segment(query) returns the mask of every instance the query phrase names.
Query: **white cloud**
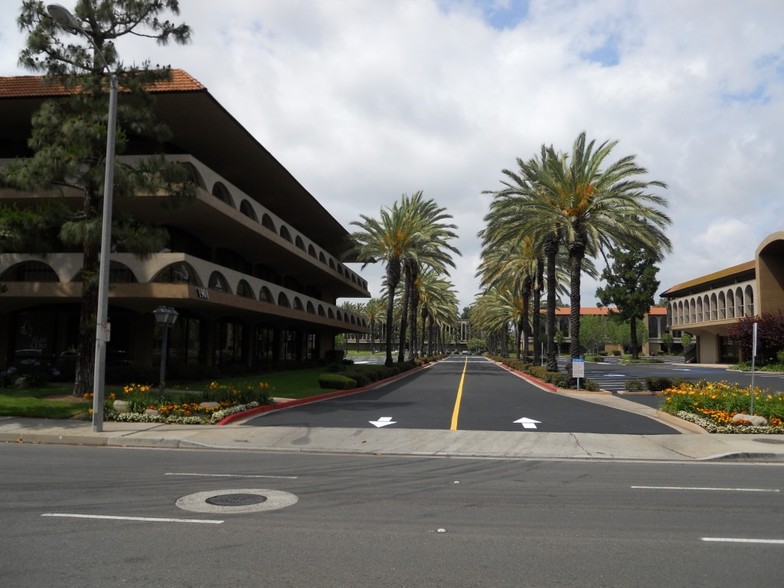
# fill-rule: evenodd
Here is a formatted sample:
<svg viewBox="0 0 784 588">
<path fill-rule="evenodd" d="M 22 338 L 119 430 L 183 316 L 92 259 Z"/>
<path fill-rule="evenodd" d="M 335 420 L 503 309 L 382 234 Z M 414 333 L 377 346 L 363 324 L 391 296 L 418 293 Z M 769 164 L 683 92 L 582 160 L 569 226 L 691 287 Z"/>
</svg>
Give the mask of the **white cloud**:
<svg viewBox="0 0 784 588">
<path fill-rule="evenodd" d="M 776 1 L 694 0 L 676 3 L 635 0 L 552 1 L 486 0 L 223 0 L 218 11 L 210 0 L 181 2 L 182 19 L 194 28 L 194 42 L 186 47 L 159 47 L 143 40 L 118 46 L 128 61 L 146 58 L 189 70 L 346 227 L 361 214 L 373 215 L 403 194 L 421 189 L 452 213 L 459 228 L 462 257 L 453 276 L 463 307 L 472 301 L 478 284 L 474 277 L 480 243 L 476 236 L 490 200 L 480 192 L 500 186 L 501 168 L 514 167 L 515 157 L 530 158 L 543 142 L 567 150 L 582 129 L 598 140 L 618 139 L 617 156 L 634 153 L 653 179 L 665 180 L 673 224 L 668 233 L 675 247 L 660 267 L 661 288 L 752 258 L 757 244 L 769 233 L 783 228 L 784 156 L 784 46 L 780 33 L 784 5 Z M 15 62 L 23 41 L 11 17 L 0 21 L 0 76 L 21 74 Z M 595 284 L 585 279 L 582 303 L 592 306 Z M 374 296 L 379 293 L 381 271 L 367 272 Z"/>
</svg>

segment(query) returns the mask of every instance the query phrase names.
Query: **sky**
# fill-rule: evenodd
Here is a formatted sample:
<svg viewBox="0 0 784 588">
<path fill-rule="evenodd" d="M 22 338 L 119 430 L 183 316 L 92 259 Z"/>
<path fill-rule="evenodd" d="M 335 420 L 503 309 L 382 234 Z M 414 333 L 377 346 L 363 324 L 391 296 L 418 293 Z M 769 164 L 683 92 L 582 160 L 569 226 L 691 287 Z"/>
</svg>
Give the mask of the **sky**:
<svg viewBox="0 0 784 588">
<path fill-rule="evenodd" d="M 534 156 L 543 143 L 567 152 L 582 130 L 590 139 L 619 141 L 609 160 L 633 154 L 648 172 L 646 179 L 664 181 L 672 224 L 666 231 L 674 247 L 659 266 L 660 293 L 675 284 L 750 260 L 764 237 L 784 227 L 784 3 L 776 0 L 315 0 L 180 0 L 180 18 L 194 29 L 191 44 L 159 46 L 148 40 L 119 41 L 118 50 L 126 63 L 144 60 L 186 69 L 347 229 L 363 215 L 377 217 L 381 208 L 419 190 L 448 211 L 457 227 L 459 256 L 451 276 L 462 308 L 472 303 L 480 287 L 475 275 L 482 245 L 477 236 L 492 199 L 482 192 L 501 189 L 502 171 Z M 31 75 L 16 64 L 24 39 L 15 24 L 21 0 L 2 0 L 0 11 L 0 75 Z M 357 266 L 375 296 L 381 295 L 382 266 Z M 595 306 L 597 282 L 583 277 L 582 306 Z M 75 0 L 58 0 L 71 10 Z"/>
</svg>

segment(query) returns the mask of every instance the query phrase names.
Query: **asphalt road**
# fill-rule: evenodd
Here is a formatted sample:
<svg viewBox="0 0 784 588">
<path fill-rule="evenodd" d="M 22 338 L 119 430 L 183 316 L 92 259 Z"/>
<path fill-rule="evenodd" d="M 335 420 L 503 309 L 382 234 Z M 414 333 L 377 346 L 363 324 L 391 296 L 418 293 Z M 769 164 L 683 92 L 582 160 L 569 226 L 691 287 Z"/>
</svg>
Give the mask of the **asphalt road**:
<svg viewBox="0 0 784 588">
<path fill-rule="evenodd" d="M 675 434 L 676 430 L 657 421 L 638 415 L 544 391 L 484 358 L 457 356 L 434 364 L 416 374 L 376 390 L 268 413 L 246 422 L 250 426 L 295 426 L 341 428 L 393 427 L 415 429 L 508 431 L 636 434 L 640 435 Z"/>
<path fill-rule="evenodd" d="M 3 586 L 81 588 L 116 586 L 326 586 L 576 586 L 585 587 L 774 586 L 780 583 L 784 546 L 782 465 L 766 465 L 548 461 L 314 455 L 279 453 L 128 449 L 0 444 L 0 521 L 0 576 Z M 257 496 L 294 496 L 297 502 L 272 510 L 237 513 L 218 503 L 207 513 L 178 508 L 178 500 L 196 494 L 203 498 L 188 508 Z"/>
</svg>

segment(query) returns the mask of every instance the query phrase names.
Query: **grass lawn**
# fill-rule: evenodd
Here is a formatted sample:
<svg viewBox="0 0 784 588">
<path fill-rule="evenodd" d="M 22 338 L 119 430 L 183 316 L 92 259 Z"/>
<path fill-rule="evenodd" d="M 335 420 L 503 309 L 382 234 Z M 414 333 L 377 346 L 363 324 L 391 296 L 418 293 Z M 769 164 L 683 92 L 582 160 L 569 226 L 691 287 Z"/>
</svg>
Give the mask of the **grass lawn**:
<svg viewBox="0 0 784 588">
<path fill-rule="evenodd" d="M 60 419 L 70 419 L 81 413 L 86 415 L 88 409 L 92 407 L 92 402 L 72 397 L 72 385 L 67 383 L 61 384 L 50 384 L 42 388 L 30 389 L 0 388 L 0 416 L 13 416 Z M 269 373 L 251 377 L 222 378 L 218 382 L 223 385 L 232 385 L 240 387 L 246 384 L 256 385 L 260 382 L 266 382 L 271 388 L 270 395 L 273 397 L 299 399 L 321 394 L 328 391 L 319 387 L 318 377 L 326 371 L 323 367 L 309 369 Z M 210 380 L 173 384 L 167 387 L 167 394 L 175 395 L 179 392 L 201 392 L 209 389 Z M 122 386 L 106 386 L 106 393 L 116 392 L 118 398 L 122 397 Z"/>
<path fill-rule="evenodd" d="M 86 415 L 91 403 L 71 396 L 72 387 L 66 384 L 53 384 L 44 388 L 30 389 L 0 388 L 0 416 L 12 416 L 59 419 L 69 419 L 81 415 Z"/>
</svg>

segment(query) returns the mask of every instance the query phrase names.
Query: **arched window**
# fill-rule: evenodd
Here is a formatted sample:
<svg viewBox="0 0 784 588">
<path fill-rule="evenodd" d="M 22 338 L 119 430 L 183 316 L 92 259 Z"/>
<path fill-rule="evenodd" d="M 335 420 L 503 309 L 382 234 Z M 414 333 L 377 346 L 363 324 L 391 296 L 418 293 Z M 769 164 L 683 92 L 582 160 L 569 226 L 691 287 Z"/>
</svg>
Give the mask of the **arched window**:
<svg viewBox="0 0 784 588">
<path fill-rule="evenodd" d="M 262 226 L 272 231 L 277 233 L 275 225 L 270 215 L 265 213 L 264 213 L 262 217 L 262 223 L 261 221 Z"/>
<path fill-rule="evenodd" d="M 290 242 L 292 242 L 291 234 L 290 233 L 288 229 L 285 225 L 281 225 L 280 232 L 280 237 Z"/>
<path fill-rule="evenodd" d="M 333 320 L 335 319 L 335 315 L 333 310 L 334 309 L 330 308 L 328 310 L 328 318 Z"/>
<path fill-rule="evenodd" d="M 728 318 L 735 318 L 735 307 L 734 294 L 732 290 L 728 290 L 727 293 L 727 304 Z"/>
<path fill-rule="evenodd" d="M 285 293 L 281 292 L 278 296 L 278 306 L 289 308 L 291 307 L 289 300 Z"/>
<path fill-rule="evenodd" d="M 38 261 L 27 261 L 14 265 L 1 275 L 0 279 L 11 282 L 60 282 L 56 273 L 48 264 Z"/>
<path fill-rule="evenodd" d="M 311 301 L 308 301 L 306 307 L 306 311 L 310 314 L 315 314 L 315 308 Z"/>
<path fill-rule="evenodd" d="M 270 303 L 274 303 L 273 295 L 272 294 L 268 287 L 264 286 L 260 289 L 259 296 L 259 300 L 263 302 Z"/>
<path fill-rule="evenodd" d="M 245 298 L 254 299 L 253 291 L 249 283 L 243 279 L 238 282 L 237 288 L 237 295 Z"/>
<path fill-rule="evenodd" d="M 698 297 L 697 300 L 696 321 L 698 322 L 702 322 L 703 320 L 703 302 L 702 297 Z"/>
<path fill-rule="evenodd" d="M 230 293 L 230 290 L 226 278 L 219 272 L 215 271 L 210 275 L 208 287 L 220 291 Z"/>
<path fill-rule="evenodd" d="M 308 246 L 308 254 L 312 257 L 316 258 L 317 256 L 316 251 L 312 244 Z"/>
<path fill-rule="evenodd" d="M 300 249 L 304 251 L 305 247 L 303 239 L 298 235 L 297 235 L 295 239 L 295 246 Z"/>
<path fill-rule="evenodd" d="M 204 189 L 205 185 L 204 181 L 197 169 L 191 162 L 178 162 L 181 167 L 185 169 L 188 180 L 195 185 L 200 188 Z"/>
<path fill-rule="evenodd" d="M 244 199 L 241 203 L 240 208 L 240 212 L 247 217 L 257 222 L 258 220 L 256 213 L 253 207 L 248 200 Z"/>
<path fill-rule="evenodd" d="M 323 252 L 320 252 L 319 255 L 319 260 L 320 262 L 325 264 L 327 263 L 326 258 Z"/>
<path fill-rule="evenodd" d="M 737 287 L 735 291 L 735 306 L 736 310 L 735 313 L 736 318 L 740 318 L 744 316 L 744 305 L 743 292 L 741 288 Z"/>
<path fill-rule="evenodd" d="M 227 187 L 221 182 L 219 181 L 214 184 L 212 191 L 212 195 L 231 207 L 236 208 L 232 197 Z"/>
<path fill-rule="evenodd" d="M 199 286 L 196 273 L 190 265 L 184 262 L 179 262 L 170 265 L 161 270 L 153 279 L 152 282 L 163 283 L 184 283 Z"/>
<path fill-rule="evenodd" d="M 304 309 L 302 302 L 299 297 L 295 296 L 293 300 L 294 300 L 293 307 L 294 309 L 299 311 L 303 311 Z"/>
<path fill-rule="evenodd" d="M 719 293 L 718 300 L 718 319 L 720 320 L 726 318 L 726 299 L 725 294 L 723 291 Z"/>
<path fill-rule="evenodd" d="M 745 316 L 754 316 L 754 295 L 752 287 L 749 284 L 745 289 Z"/>
</svg>

